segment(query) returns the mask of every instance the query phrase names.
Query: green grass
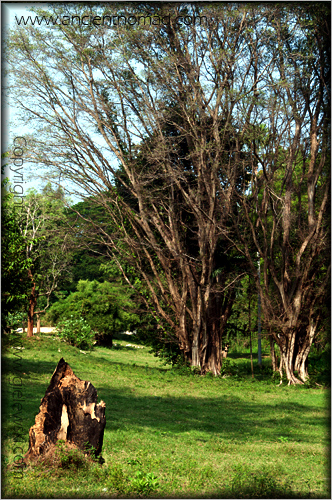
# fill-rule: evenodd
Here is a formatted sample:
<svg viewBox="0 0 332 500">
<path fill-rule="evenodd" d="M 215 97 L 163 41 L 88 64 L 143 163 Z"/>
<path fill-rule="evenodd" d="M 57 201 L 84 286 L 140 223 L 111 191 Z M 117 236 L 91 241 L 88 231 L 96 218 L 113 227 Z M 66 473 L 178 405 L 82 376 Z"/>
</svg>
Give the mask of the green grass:
<svg viewBox="0 0 332 500">
<path fill-rule="evenodd" d="M 3 349 L 2 440 L 3 467 L 2 498 L 56 498 L 163 497 L 182 498 L 330 498 L 330 446 L 329 424 L 330 390 L 321 388 L 277 386 L 270 376 L 259 380 L 238 376 L 250 361 L 244 357 L 235 356 L 232 361 L 238 368 L 234 376 L 214 378 L 189 375 L 187 370 L 178 370 L 162 366 L 147 348 L 139 349 L 124 346 L 130 342 L 117 340 L 115 349 L 97 348 L 88 355 L 51 337 L 42 336 L 29 341 L 25 340 L 22 361 L 14 363 L 14 349 Z M 57 363 L 62 356 L 68 362 L 77 376 L 90 381 L 97 388 L 99 400 L 105 400 L 107 421 L 102 455 L 105 460 L 103 465 L 78 460 L 67 468 L 45 465 L 25 468 L 22 478 L 12 465 L 20 445 L 25 453 L 28 447 L 28 433 Z M 13 387 L 9 383 L 16 372 L 22 379 L 22 412 L 18 415 Z M 19 442 L 16 430 L 22 425 L 23 442 Z"/>
</svg>

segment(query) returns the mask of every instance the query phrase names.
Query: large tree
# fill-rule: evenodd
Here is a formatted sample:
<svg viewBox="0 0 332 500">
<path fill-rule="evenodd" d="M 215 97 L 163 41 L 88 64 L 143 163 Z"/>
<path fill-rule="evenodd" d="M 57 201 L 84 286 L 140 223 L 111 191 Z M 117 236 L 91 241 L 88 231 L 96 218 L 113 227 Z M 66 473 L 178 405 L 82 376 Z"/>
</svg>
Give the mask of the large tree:
<svg viewBox="0 0 332 500">
<path fill-rule="evenodd" d="M 233 215 L 236 248 L 246 256 L 260 296 L 266 330 L 279 347 L 281 356 L 280 371 L 285 370 L 289 384 L 303 383 L 308 377 L 308 355 L 317 331 L 323 320 L 322 307 L 326 299 L 330 272 L 329 221 L 326 216 L 329 207 L 330 181 L 330 47 L 329 5 L 324 4 L 319 6 L 297 6 L 289 12 L 279 7 L 281 13 L 274 21 L 274 36 L 271 41 L 276 50 L 273 70 L 265 76 L 265 86 L 271 88 L 267 95 L 261 95 L 257 104 L 258 116 L 264 117 L 264 121 L 252 125 L 252 166 L 250 183 L 246 191 L 244 186 L 238 201 L 242 208 L 241 213 Z M 257 263 L 260 259 L 262 263 L 261 277 Z"/>
<path fill-rule="evenodd" d="M 68 270 L 72 257 L 72 251 L 76 246 L 72 229 L 69 225 L 65 212 L 64 196 L 61 190 L 53 190 L 50 185 L 46 185 L 41 194 L 31 189 L 27 194 L 21 206 L 17 223 L 22 238 L 25 243 L 25 256 L 30 265 L 27 271 L 30 287 L 27 304 L 28 318 L 27 334 L 30 338 L 33 334 L 34 317 L 44 313 L 50 305 L 50 299 L 64 275 Z M 45 300 L 41 303 L 42 307 L 36 310 L 37 303 L 43 296 Z"/>
<path fill-rule="evenodd" d="M 93 219 L 96 232 L 118 264 L 129 284 L 135 288 L 138 274 L 145 284 L 143 298 L 164 329 L 172 328 L 183 352 L 192 364 L 218 375 L 220 368 L 221 336 L 234 299 L 233 286 L 242 270 L 226 265 L 232 248 L 238 248 L 253 263 L 252 244 L 242 243 L 240 230 L 235 242 L 233 223 L 244 230 L 243 213 L 248 214 L 247 224 L 253 224 L 253 217 L 245 207 L 259 170 L 266 166 L 259 148 L 267 127 L 274 138 L 269 143 L 277 152 L 280 146 L 294 158 L 294 144 L 305 107 L 312 116 L 316 111 L 302 99 L 293 109 L 290 97 L 300 91 L 308 69 L 297 44 L 305 43 L 311 28 L 300 23 L 299 9 L 286 6 L 227 4 L 138 4 L 124 7 L 123 18 L 110 29 L 107 14 L 112 14 L 112 6 L 52 6 L 52 14 L 66 21 L 51 29 L 29 26 L 17 29 L 10 39 L 8 50 L 9 60 L 15 79 L 14 87 L 18 104 L 34 121 L 38 133 L 30 146 L 32 159 L 50 168 L 54 168 L 102 206 L 109 219 L 105 224 Z M 97 23 L 70 23 L 73 15 L 101 16 Z M 294 78 L 289 82 L 283 68 L 293 65 Z M 294 38 L 288 44 L 287 25 Z M 160 25 L 149 24 L 153 15 Z M 39 11 L 39 15 L 49 16 L 51 12 Z M 274 162 L 274 168 L 282 168 L 282 164 Z M 280 62 L 282 53 L 286 63 Z"/>
</svg>

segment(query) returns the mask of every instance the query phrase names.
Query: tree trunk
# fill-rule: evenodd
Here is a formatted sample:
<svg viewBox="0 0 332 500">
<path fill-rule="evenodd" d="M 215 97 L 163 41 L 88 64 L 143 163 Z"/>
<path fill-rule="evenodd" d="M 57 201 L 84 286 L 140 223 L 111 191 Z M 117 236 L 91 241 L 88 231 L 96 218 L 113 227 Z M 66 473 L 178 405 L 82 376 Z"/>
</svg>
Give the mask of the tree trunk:
<svg viewBox="0 0 332 500">
<path fill-rule="evenodd" d="M 100 454 L 102 447 L 104 430 L 106 423 L 104 402 L 97 403 L 97 391 L 90 382 L 81 380 L 75 375 L 69 365 L 61 358 L 55 370 L 40 406 L 40 410 L 35 419 L 35 424 L 29 430 L 29 449 L 25 457 L 25 462 L 53 451 L 57 442 L 62 439 L 71 448 L 75 447 L 87 452 L 87 445 L 93 446 L 96 455 Z"/>
<path fill-rule="evenodd" d="M 41 318 L 39 313 L 37 313 L 37 324 L 36 333 L 38 334 L 40 333 L 41 325 Z"/>
<path fill-rule="evenodd" d="M 34 313 L 34 309 L 36 305 L 36 301 L 35 298 L 30 296 L 29 302 L 28 317 L 28 337 L 32 337 L 33 335 L 33 325 Z"/>
<path fill-rule="evenodd" d="M 252 345 L 252 338 L 251 329 L 250 331 L 250 354 L 251 368 L 252 378 L 254 378 L 254 371 L 253 362 Z"/>
<path fill-rule="evenodd" d="M 296 336 L 296 332 L 292 329 L 290 333 L 284 334 L 280 338 L 280 344 L 279 346 L 280 350 L 280 354 L 282 361 L 282 366 L 285 370 L 287 379 L 289 385 L 303 384 L 303 382 L 296 377 L 294 373 L 295 368 L 294 363 L 294 352 Z"/>
<path fill-rule="evenodd" d="M 188 335 L 188 331 L 186 323 L 186 317 L 185 310 L 182 310 L 180 314 L 179 315 L 179 326 L 178 330 L 177 337 L 179 341 L 179 345 L 180 349 L 182 352 L 185 360 L 191 364 L 192 364 L 192 346 L 190 341 L 189 340 Z"/>
<path fill-rule="evenodd" d="M 200 345 L 202 324 L 203 322 L 203 307 L 200 287 L 197 286 L 196 293 L 191 296 L 192 302 L 195 296 L 195 301 L 193 304 L 193 311 L 194 315 L 193 324 L 192 336 L 191 349 L 191 365 L 195 367 L 201 367 L 201 352 L 202 346 Z"/>
<path fill-rule="evenodd" d="M 201 359 L 202 373 L 212 372 L 214 376 L 220 375 L 221 363 L 221 357 L 222 345 L 221 338 L 222 334 L 221 329 L 221 301 L 218 293 L 214 293 L 210 295 L 210 301 L 205 320 L 206 336 L 206 347 L 204 346 L 204 352 L 201 353 Z"/>
<path fill-rule="evenodd" d="M 200 363 L 199 346 L 199 332 L 194 332 L 194 337 L 192 342 L 191 355 L 191 365 L 194 366 L 200 367 Z"/>
<path fill-rule="evenodd" d="M 305 330 L 302 326 L 289 332 L 285 332 L 276 338 L 280 351 L 281 358 L 279 370 L 282 378 L 282 370 L 284 367 L 289 385 L 294 384 L 303 384 L 308 378 L 308 357 L 310 350 L 316 331 L 317 325 L 314 321 L 310 320 L 309 325 Z M 298 372 L 298 379 L 295 375 L 294 372 Z"/>
<path fill-rule="evenodd" d="M 270 353 L 271 357 L 272 365 L 273 372 L 278 371 L 277 363 L 277 359 L 275 351 L 274 339 L 272 334 L 270 334 Z"/>
<path fill-rule="evenodd" d="M 30 298 L 29 299 L 28 320 L 27 335 L 27 337 L 31 337 L 33 336 L 34 318 L 34 310 L 36 303 L 36 298 L 31 294 Z"/>
<path fill-rule="evenodd" d="M 33 285 L 31 291 L 29 299 L 28 317 L 28 321 L 27 336 L 29 338 L 33 336 L 34 314 L 34 310 L 37 302 L 36 285 L 33 279 L 33 276 L 31 270 L 29 270 L 28 273 Z"/>
<path fill-rule="evenodd" d="M 297 378 L 294 374 L 294 367 L 292 361 L 292 357 L 289 352 L 285 354 L 283 354 L 283 365 L 285 369 L 286 375 L 288 381 L 288 385 L 292 385 L 303 384 L 303 382 Z"/>
<path fill-rule="evenodd" d="M 221 342 L 220 329 L 218 324 L 219 322 L 213 317 L 208 337 L 208 342 L 205 354 L 205 360 L 203 365 L 202 363 L 202 373 L 210 372 L 215 376 L 220 375 L 221 363 Z"/>
<path fill-rule="evenodd" d="M 299 361 L 297 365 L 297 369 L 300 379 L 304 382 L 309 378 L 308 369 L 308 356 L 302 356 L 301 360 Z"/>
<path fill-rule="evenodd" d="M 308 369 L 308 357 L 314 338 L 316 332 L 317 324 L 312 321 L 311 319 L 301 343 L 295 358 L 295 362 L 294 364 L 295 368 L 298 372 L 300 378 L 304 382 L 309 378 Z"/>
<path fill-rule="evenodd" d="M 252 351 L 252 340 L 251 321 L 251 296 L 249 292 L 249 326 L 250 344 L 250 354 L 251 368 L 252 378 L 254 378 L 253 358 Z M 249 290 L 250 288 L 250 276 L 249 278 Z"/>
</svg>

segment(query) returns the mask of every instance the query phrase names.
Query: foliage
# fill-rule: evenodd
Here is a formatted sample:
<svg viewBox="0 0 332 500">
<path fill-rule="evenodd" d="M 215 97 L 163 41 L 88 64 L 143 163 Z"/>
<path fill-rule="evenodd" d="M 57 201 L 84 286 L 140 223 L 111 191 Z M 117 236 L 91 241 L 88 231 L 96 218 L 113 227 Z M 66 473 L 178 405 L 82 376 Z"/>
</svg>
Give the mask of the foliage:
<svg viewBox="0 0 332 500">
<path fill-rule="evenodd" d="M 25 198 L 20 217 L 19 226 L 22 234 L 26 237 L 38 238 L 35 244 L 26 247 L 26 251 L 33 263 L 32 275 L 36 288 L 36 292 L 37 297 L 44 296 L 49 297 L 58 286 L 60 279 L 68 280 L 68 270 L 72 256 L 72 251 L 77 245 L 72 236 L 66 215 L 65 206 L 66 200 L 61 189 L 53 190 L 49 183 L 43 189 L 42 193 L 37 193 L 34 189 L 30 190 Z"/>
<path fill-rule="evenodd" d="M 222 364 L 221 371 L 220 375 L 225 376 L 233 376 L 238 374 L 239 372 L 239 370 L 237 366 L 231 359 L 227 358 L 225 359 L 224 359 Z"/>
<path fill-rule="evenodd" d="M 107 247 L 96 240 L 95 235 L 91 227 L 85 219 L 92 217 L 100 222 L 105 221 L 105 214 L 93 204 L 93 199 L 88 199 L 66 207 L 66 215 L 71 226 L 75 228 L 74 232 L 75 238 L 76 248 L 73 252 L 71 271 L 72 283 L 67 283 L 64 291 L 67 295 L 71 292 L 75 292 L 79 281 L 81 280 L 96 281 L 102 282 L 109 277 L 114 269 L 107 255 Z M 77 216 L 78 211 L 83 217 Z M 115 277 L 119 277 L 119 271 Z"/>
<path fill-rule="evenodd" d="M 58 323 L 57 328 L 59 332 L 59 338 L 72 345 L 81 349 L 92 349 L 94 343 L 94 339 L 95 333 L 91 330 L 91 326 L 82 318 L 74 318 L 72 315 L 70 319 L 65 319 Z"/>
<path fill-rule="evenodd" d="M 315 348 L 311 353 L 309 359 L 309 373 L 310 377 L 306 384 L 313 387 L 318 385 L 323 386 L 331 386 L 331 350 L 329 344 L 324 351 L 315 351 Z"/>
<path fill-rule="evenodd" d="M 28 275 L 28 270 L 31 268 L 32 262 L 31 258 L 26 256 L 26 244 L 32 244 L 34 240 L 28 240 L 20 231 L 19 224 L 21 207 L 14 204 L 14 195 L 8 191 L 8 179 L 5 179 L 2 183 L 1 236 L 2 260 L 1 258 L 2 280 L 1 294 L 2 312 L 2 328 L 5 330 L 13 317 L 8 314 L 14 314 L 26 304 L 28 295 L 31 287 L 31 281 Z"/>
<path fill-rule="evenodd" d="M 73 242 L 64 211 L 65 198 L 61 189 L 53 190 L 48 183 L 43 189 L 42 194 L 30 189 L 18 209 L 13 203 L 6 203 L 4 213 L 4 225 L 6 229 L 3 233 L 4 243 L 3 247 L 6 251 L 7 258 L 3 261 L 6 283 L 4 292 L 8 302 L 12 302 L 11 310 L 19 310 L 23 303 L 28 313 L 28 336 L 32 337 L 34 315 L 42 313 L 48 308 L 52 295 L 67 270 L 66 280 L 68 276 L 68 268 L 70 264 Z M 24 294 L 19 294 L 23 286 Z M 41 306 L 36 312 L 37 304 Z M 19 301 L 12 299 L 20 297 Z M 9 290 L 16 289 L 14 293 Z M 9 292 L 5 292 L 8 286 Z"/>
<path fill-rule="evenodd" d="M 91 35 L 91 26 L 60 23 L 55 31 L 41 30 L 40 25 L 18 26 L 11 32 L 6 49 L 8 69 L 12 79 L 11 97 L 34 124 L 34 136 L 30 146 L 30 161 L 48 168 L 50 176 L 61 176 L 89 200 L 100 204 L 96 210 L 82 206 L 76 210 L 85 225 L 90 224 L 94 245 L 115 262 L 131 288 L 137 292 L 153 317 L 171 330 L 183 354 L 192 365 L 218 376 L 221 368 L 220 343 L 235 299 L 236 283 L 249 270 L 261 298 L 266 331 L 279 346 L 281 360 L 290 383 L 301 384 L 308 378 L 307 358 L 313 339 L 324 323 L 321 306 L 325 300 L 330 267 L 329 262 L 328 225 L 330 142 L 330 46 L 329 5 L 289 4 L 269 6 L 255 3 L 219 4 L 134 4 L 125 14 L 149 13 L 179 19 L 178 14 L 202 17 L 214 21 L 184 26 L 177 22 L 152 26 L 139 24 L 133 30 L 121 22 L 111 30 L 101 27 Z M 61 3 L 34 9 L 41 16 L 86 15 L 93 8 L 79 3 L 69 7 Z M 97 4 L 95 14 L 116 13 L 116 7 Z M 234 323 L 245 331 L 244 311 L 238 308 Z M 77 237 L 79 242 L 82 225 L 78 224 Z M 258 254 L 262 268 L 256 264 Z"/>
<path fill-rule="evenodd" d="M 77 286 L 77 291 L 53 304 L 48 313 L 46 318 L 51 324 L 56 325 L 64 318 L 71 316 L 74 318 L 84 318 L 85 322 L 96 332 L 98 341 L 101 343 L 112 344 L 112 337 L 115 332 L 130 329 L 140 321 L 134 311 L 134 304 L 131 299 L 131 293 L 119 283 L 110 283 L 106 281 L 100 283 L 97 281 L 80 280 Z"/>
<path fill-rule="evenodd" d="M 118 465 L 116 465 L 110 469 L 108 476 L 108 489 L 114 489 L 121 494 L 137 492 L 141 496 L 148 495 L 157 490 L 159 485 L 158 481 L 156 477 L 153 473 L 147 473 L 143 471 L 136 471 L 134 477 L 131 477 L 124 473 L 123 468 Z"/>
<path fill-rule="evenodd" d="M 16 330 L 19 328 L 22 328 L 22 325 L 25 319 L 25 313 L 22 311 L 16 311 L 16 312 L 8 314 L 8 325 L 10 329 L 15 331 Z"/>
<path fill-rule="evenodd" d="M 152 473 L 146 473 L 142 471 L 137 471 L 134 478 L 131 483 L 131 487 L 133 491 L 137 491 L 141 495 L 148 495 L 154 491 L 158 489 L 159 483 L 157 477 Z"/>
</svg>

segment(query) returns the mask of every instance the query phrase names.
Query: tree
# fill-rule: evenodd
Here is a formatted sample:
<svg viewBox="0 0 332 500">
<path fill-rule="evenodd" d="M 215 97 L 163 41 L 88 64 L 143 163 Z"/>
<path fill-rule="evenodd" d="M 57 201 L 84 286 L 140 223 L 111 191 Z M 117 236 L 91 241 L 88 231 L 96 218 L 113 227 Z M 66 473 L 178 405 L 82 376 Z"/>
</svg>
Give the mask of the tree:
<svg viewBox="0 0 332 500">
<path fill-rule="evenodd" d="M 299 22 L 298 7 L 236 4 L 203 5 L 199 4 L 140 4 L 124 8 L 123 16 L 143 14 L 143 21 L 133 28 L 122 22 L 111 30 L 105 24 L 105 15 L 110 13 L 111 7 L 58 6 L 52 7 L 54 16 L 95 15 L 97 11 L 102 21 L 98 27 L 63 23 L 51 31 L 31 26 L 17 29 L 11 38 L 8 49 L 9 59 L 15 79 L 18 103 L 34 122 L 40 133 L 31 144 L 31 157 L 37 162 L 53 168 L 101 206 L 109 221 L 91 220 L 98 236 L 132 288 L 140 289 L 142 297 L 163 330 L 170 328 L 178 340 L 180 348 L 191 364 L 216 374 L 220 372 L 221 336 L 234 299 L 233 286 L 242 273 L 238 268 L 219 264 L 227 261 L 231 249 L 237 248 L 246 256 L 259 285 L 253 263 L 252 246 L 243 235 L 246 217 L 253 223 L 247 207 L 259 170 L 265 167 L 261 144 L 266 140 L 271 150 L 293 151 L 294 139 L 298 140 L 297 123 L 302 120 L 300 107 L 309 108 L 304 98 L 292 109 L 290 98 L 300 93 L 307 80 L 309 46 L 312 41 L 311 30 Z M 291 86 L 286 82 L 285 63 L 280 63 L 284 52 L 294 68 Z M 157 29 L 148 23 L 149 13 L 162 19 L 169 14 L 169 21 L 160 23 Z M 287 23 L 291 26 L 292 41 L 288 44 Z M 274 170 L 283 167 L 270 156 Z M 289 123 L 287 137 L 283 127 Z M 301 45 L 305 45 L 303 60 Z M 40 9 L 39 14 L 50 15 Z"/>
<path fill-rule="evenodd" d="M 325 215 L 328 207 L 330 188 L 330 168 L 329 73 L 330 69 L 328 6 L 314 7 L 302 6 L 282 13 L 275 21 L 275 42 L 277 50 L 273 72 L 266 77 L 270 87 L 267 105 L 266 98 L 261 98 L 259 107 L 269 110 L 263 125 L 252 126 L 252 139 L 253 165 L 250 182 L 247 191 L 243 190 L 239 200 L 242 210 L 234 220 L 238 250 L 245 255 L 256 283 L 257 290 L 261 298 L 266 329 L 280 348 L 281 359 L 280 372 L 284 367 L 289 384 L 303 383 L 308 377 L 307 361 L 311 346 L 322 320 L 321 307 L 325 303 L 330 270 L 329 255 L 329 225 Z M 264 263 L 261 281 L 256 263 L 258 258 Z M 273 84 L 278 78 L 281 84 Z"/>
<path fill-rule="evenodd" d="M 50 185 L 46 185 L 41 195 L 32 189 L 26 196 L 22 205 L 17 223 L 25 246 L 26 261 L 30 263 L 27 273 L 30 283 L 30 292 L 28 296 L 28 338 L 33 335 L 34 314 L 38 316 L 45 312 L 50 303 L 50 297 L 57 287 L 60 280 L 68 269 L 71 259 L 71 251 L 75 245 L 70 228 L 65 218 L 63 193 L 59 190 L 53 191 Z M 36 311 L 37 301 L 42 297 L 46 298 L 42 308 Z"/>
<path fill-rule="evenodd" d="M 78 283 L 81 280 L 97 281 L 101 282 L 105 281 L 109 277 L 114 278 L 114 272 L 117 280 L 120 274 L 115 265 L 112 264 L 107 256 L 107 247 L 101 243 L 97 230 L 87 221 L 94 220 L 105 225 L 109 220 L 108 216 L 102 208 L 91 199 L 88 198 L 73 205 L 68 206 L 66 210 L 66 214 L 70 224 L 74 231 L 77 244 L 77 250 L 73 253 L 72 274 L 73 281 L 70 288 L 66 287 L 71 291 L 75 291 Z M 109 223 L 108 232 L 114 230 Z"/>
<path fill-rule="evenodd" d="M 97 334 L 97 339 L 100 343 L 112 346 L 112 338 L 114 333 L 134 327 L 139 323 L 139 317 L 135 315 L 133 302 L 131 301 L 130 292 L 119 283 L 110 283 L 106 281 L 102 283 L 95 281 L 82 280 L 78 283 L 76 292 L 70 294 L 66 299 L 60 300 L 53 304 L 48 313 L 48 318 L 55 326 L 58 322 L 71 317 L 76 318 L 83 318 Z"/>
<path fill-rule="evenodd" d="M 8 314 L 16 312 L 25 304 L 28 296 L 30 281 L 28 277 L 28 271 L 31 267 L 32 261 L 26 254 L 26 249 L 27 241 L 22 235 L 19 228 L 19 216 L 20 208 L 14 205 L 13 196 L 8 190 L 8 178 L 2 181 L 2 201 L 1 220 L 2 224 L 1 235 L 1 239 L 2 257 L 1 261 L 2 275 L 1 298 L 2 308 L 2 331 L 8 330 Z"/>
</svg>

